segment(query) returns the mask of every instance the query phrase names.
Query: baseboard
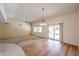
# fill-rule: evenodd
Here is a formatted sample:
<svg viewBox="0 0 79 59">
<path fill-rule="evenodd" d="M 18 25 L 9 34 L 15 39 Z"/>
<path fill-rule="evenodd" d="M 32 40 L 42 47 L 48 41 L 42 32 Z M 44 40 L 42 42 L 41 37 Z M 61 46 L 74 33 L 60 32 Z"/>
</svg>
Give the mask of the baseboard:
<svg viewBox="0 0 79 59">
<path fill-rule="evenodd" d="M 78 47 L 78 45 L 73 44 L 64 42 L 62 43 L 67 44 Z"/>
</svg>

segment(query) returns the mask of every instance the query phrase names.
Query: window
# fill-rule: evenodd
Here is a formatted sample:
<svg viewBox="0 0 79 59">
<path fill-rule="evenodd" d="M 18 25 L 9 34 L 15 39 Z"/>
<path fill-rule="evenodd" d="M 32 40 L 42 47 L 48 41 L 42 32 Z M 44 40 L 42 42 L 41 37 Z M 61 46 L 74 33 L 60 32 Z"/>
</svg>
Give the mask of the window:
<svg viewBox="0 0 79 59">
<path fill-rule="evenodd" d="M 33 27 L 33 32 L 42 32 L 42 27 Z"/>
</svg>

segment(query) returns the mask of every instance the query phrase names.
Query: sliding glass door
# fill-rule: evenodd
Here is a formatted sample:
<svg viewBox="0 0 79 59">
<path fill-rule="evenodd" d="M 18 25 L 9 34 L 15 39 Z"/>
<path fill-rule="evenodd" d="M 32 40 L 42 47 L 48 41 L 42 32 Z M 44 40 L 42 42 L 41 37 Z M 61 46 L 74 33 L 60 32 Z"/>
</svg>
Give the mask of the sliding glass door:
<svg viewBox="0 0 79 59">
<path fill-rule="evenodd" d="M 53 26 L 49 26 L 49 38 L 54 38 L 54 27 Z"/>
<path fill-rule="evenodd" d="M 54 39 L 59 40 L 59 38 L 60 32 L 59 34 L 60 30 L 59 29 L 59 25 L 54 25 L 54 30 L 55 34 L 54 35 Z"/>
<path fill-rule="evenodd" d="M 54 40 L 59 40 L 60 38 L 60 28 L 59 24 L 55 24 L 57 25 L 50 25 L 49 28 L 49 38 L 56 39 Z"/>
</svg>

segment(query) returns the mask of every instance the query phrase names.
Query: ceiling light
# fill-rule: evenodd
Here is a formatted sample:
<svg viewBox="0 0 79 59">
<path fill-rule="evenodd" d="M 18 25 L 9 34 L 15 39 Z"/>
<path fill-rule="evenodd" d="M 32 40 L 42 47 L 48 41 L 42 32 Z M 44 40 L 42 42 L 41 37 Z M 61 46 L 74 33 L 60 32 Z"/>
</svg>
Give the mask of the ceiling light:
<svg viewBox="0 0 79 59">
<path fill-rule="evenodd" d="M 45 23 L 44 14 L 44 8 L 42 8 L 43 13 L 42 18 L 42 23 L 39 24 L 43 26 L 44 26 L 48 25 Z"/>
</svg>

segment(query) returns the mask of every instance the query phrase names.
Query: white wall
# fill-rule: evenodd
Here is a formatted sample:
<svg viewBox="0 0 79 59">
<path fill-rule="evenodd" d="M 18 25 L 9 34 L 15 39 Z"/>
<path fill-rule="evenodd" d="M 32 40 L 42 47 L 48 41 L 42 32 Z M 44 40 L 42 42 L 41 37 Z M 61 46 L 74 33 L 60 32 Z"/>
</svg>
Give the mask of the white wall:
<svg viewBox="0 0 79 59">
<path fill-rule="evenodd" d="M 9 21 L 8 22 L 11 24 L 0 23 L 0 39 L 13 38 L 23 36 L 27 35 L 26 36 L 31 34 L 31 27 L 30 23 L 25 23 L 16 19 L 11 18 L 7 20 Z M 18 25 L 21 24 L 23 25 Z"/>
<path fill-rule="evenodd" d="M 77 45 L 77 38 L 78 40 L 77 35 L 77 12 L 75 12 L 68 14 L 64 15 L 54 18 L 50 19 L 46 21 L 48 23 L 46 24 L 54 24 L 63 23 L 63 42 L 71 44 Z M 36 33 L 32 32 L 32 34 L 44 37 L 48 38 L 48 25 L 46 27 L 45 26 L 42 33 Z M 40 22 L 35 22 L 37 23 L 33 23 L 33 26 L 38 26 Z"/>
<path fill-rule="evenodd" d="M 2 39 L 3 32 L 2 31 L 2 26 L 0 22 L 0 39 Z"/>
<path fill-rule="evenodd" d="M 79 10 L 78 12 L 78 47 L 79 45 Z"/>
</svg>

